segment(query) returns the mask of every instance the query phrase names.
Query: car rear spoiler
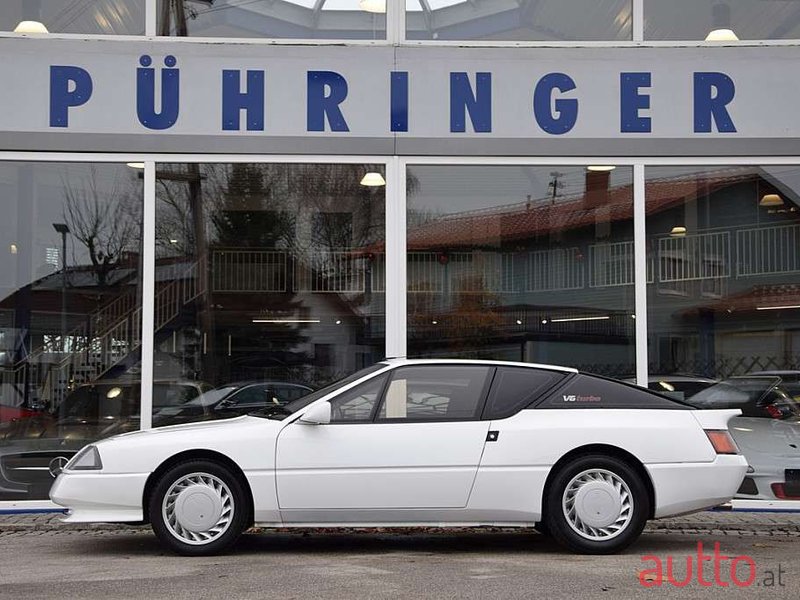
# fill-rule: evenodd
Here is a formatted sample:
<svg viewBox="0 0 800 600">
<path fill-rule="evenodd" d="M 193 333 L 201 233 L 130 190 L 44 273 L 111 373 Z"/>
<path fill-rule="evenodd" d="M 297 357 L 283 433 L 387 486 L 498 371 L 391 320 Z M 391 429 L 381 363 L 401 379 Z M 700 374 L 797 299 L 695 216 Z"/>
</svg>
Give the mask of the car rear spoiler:
<svg viewBox="0 0 800 600">
<path fill-rule="evenodd" d="M 710 410 L 700 410 L 692 411 L 692 413 L 702 428 L 706 430 L 721 429 L 727 429 L 729 420 L 734 417 L 741 415 L 741 409 L 712 409 Z"/>
</svg>

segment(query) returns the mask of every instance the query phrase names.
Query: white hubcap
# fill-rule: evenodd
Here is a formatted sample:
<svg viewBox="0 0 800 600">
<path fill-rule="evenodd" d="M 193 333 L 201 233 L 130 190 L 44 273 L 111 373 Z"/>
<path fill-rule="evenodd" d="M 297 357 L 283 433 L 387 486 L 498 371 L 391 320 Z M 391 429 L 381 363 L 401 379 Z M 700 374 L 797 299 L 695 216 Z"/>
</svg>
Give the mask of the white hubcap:
<svg viewBox="0 0 800 600">
<path fill-rule="evenodd" d="M 628 526 L 633 515 L 633 497 L 626 483 L 614 473 L 603 469 L 590 469 L 580 473 L 571 480 L 564 491 L 562 506 L 564 515 L 571 528 L 584 538 L 596 541 L 606 540 L 617 536 Z"/>
<path fill-rule="evenodd" d="M 205 473 L 193 473 L 182 477 L 172 484 L 165 495 L 162 506 L 162 515 L 170 533 L 183 542 L 194 545 L 203 545 L 215 540 L 229 528 L 234 512 L 234 506 L 232 494 L 226 484 L 216 476 Z"/>
</svg>

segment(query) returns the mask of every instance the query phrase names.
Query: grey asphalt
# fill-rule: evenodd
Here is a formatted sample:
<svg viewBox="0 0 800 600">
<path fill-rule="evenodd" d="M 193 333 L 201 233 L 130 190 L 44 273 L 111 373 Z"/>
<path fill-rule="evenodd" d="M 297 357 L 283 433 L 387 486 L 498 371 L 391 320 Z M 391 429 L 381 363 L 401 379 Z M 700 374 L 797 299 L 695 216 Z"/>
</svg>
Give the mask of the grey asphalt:
<svg viewBox="0 0 800 600">
<path fill-rule="evenodd" d="M 578 556 L 566 553 L 547 538 L 532 531 L 495 530 L 413 531 L 271 531 L 246 535 L 229 555 L 204 558 L 182 558 L 165 552 L 148 529 L 75 529 L 64 526 L 0 528 L 0 598 L 78 598 L 86 600 L 116 598 L 483 598 L 638 598 L 644 593 L 678 598 L 739 597 L 800 598 L 800 535 L 791 518 L 782 522 L 750 527 L 742 524 L 722 529 L 704 527 L 689 529 L 651 528 L 624 554 L 612 556 Z M 680 580 L 686 573 L 686 556 L 696 556 L 698 541 L 712 554 L 715 541 L 720 543 L 720 552 L 731 557 L 746 555 L 754 560 L 756 579 L 750 587 L 736 587 L 730 576 L 730 559 L 722 562 L 721 581 L 729 587 L 699 585 L 695 568 L 691 584 L 679 589 L 666 581 L 649 591 L 640 584 L 640 573 L 655 566 L 654 560 L 643 560 L 642 556 L 674 557 L 675 574 Z M 713 564 L 705 563 L 704 579 L 714 583 Z M 750 571 L 742 561 L 736 575 L 743 581 Z M 724 526 L 717 515 L 707 525 Z M 646 573 L 645 583 L 653 585 L 653 577 Z"/>
</svg>

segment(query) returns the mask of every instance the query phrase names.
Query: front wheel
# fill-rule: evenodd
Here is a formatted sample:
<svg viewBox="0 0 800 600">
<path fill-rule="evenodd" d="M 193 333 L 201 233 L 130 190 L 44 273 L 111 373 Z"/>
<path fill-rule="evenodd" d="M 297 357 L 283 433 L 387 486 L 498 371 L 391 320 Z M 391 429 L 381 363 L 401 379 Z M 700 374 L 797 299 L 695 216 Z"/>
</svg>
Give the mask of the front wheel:
<svg viewBox="0 0 800 600">
<path fill-rule="evenodd" d="M 548 490 L 546 501 L 547 510 L 544 521 L 554 539 L 573 551 L 586 554 L 608 554 L 621 551 L 636 540 L 643 530 L 650 510 L 648 493 L 640 475 L 625 462 L 614 457 L 598 455 L 580 456 L 566 464 L 555 476 Z"/>
<path fill-rule="evenodd" d="M 246 526 L 248 514 L 246 497 L 238 480 L 224 465 L 206 460 L 189 460 L 173 467 L 158 480 L 148 502 L 152 528 L 159 540 L 178 554 L 192 556 L 209 555 L 223 552 L 237 540 Z"/>
</svg>

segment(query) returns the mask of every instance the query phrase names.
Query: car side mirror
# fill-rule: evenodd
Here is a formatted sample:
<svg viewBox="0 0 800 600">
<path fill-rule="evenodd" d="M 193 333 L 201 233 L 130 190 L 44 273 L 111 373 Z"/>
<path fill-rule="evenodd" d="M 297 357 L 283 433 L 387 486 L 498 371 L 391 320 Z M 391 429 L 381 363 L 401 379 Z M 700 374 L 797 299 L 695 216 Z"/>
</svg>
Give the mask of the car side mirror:
<svg viewBox="0 0 800 600">
<path fill-rule="evenodd" d="M 329 402 L 324 402 L 319 404 L 315 404 L 300 417 L 299 423 L 309 425 L 316 425 L 329 424 L 331 420 L 331 406 Z"/>
</svg>

